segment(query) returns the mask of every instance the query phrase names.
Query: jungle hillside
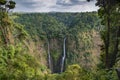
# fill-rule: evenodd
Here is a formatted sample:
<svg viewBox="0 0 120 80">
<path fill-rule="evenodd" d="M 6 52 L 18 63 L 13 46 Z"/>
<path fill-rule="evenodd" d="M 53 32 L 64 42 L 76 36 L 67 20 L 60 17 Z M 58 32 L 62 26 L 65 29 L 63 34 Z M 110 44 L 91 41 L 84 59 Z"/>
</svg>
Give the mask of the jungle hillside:
<svg viewBox="0 0 120 80">
<path fill-rule="evenodd" d="M 99 7 L 98 11 L 86 12 L 50 12 L 44 13 L 30 12 L 10 12 L 16 8 L 16 1 L 8 0 L 0 0 L 0 80 L 119 80 L 120 78 L 120 21 L 120 0 L 97 0 L 95 5 Z M 87 0 L 88 3 L 93 0 Z"/>
</svg>

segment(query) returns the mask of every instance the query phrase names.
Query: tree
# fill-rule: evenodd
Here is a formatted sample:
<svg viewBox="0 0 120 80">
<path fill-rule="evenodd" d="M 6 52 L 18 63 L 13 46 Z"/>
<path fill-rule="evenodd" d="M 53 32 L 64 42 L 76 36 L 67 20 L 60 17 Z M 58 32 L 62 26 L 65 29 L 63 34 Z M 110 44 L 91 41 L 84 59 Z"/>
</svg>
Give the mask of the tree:
<svg viewBox="0 0 120 80">
<path fill-rule="evenodd" d="M 100 17 L 101 19 L 102 17 L 102 22 L 104 26 L 105 24 L 105 33 L 101 36 L 104 36 L 103 41 L 104 41 L 105 51 L 105 63 L 104 61 L 105 65 L 106 68 L 110 68 L 114 65 L 112 64 L 111 66 L 111 61 L 114 61 L 115 64 L 116 56 L 116 52 L 111 53 L 111 45 L 112 47 L 111 42 L 112 44 L 111 39 L 112 41 L 111 36 L 114 34 L 112 33 L 111 32 L 113 27 L 116 27 L 119 31 L 118 25 L 117 28 L 115 24 L 114 26 L 114 22 L 118 24 L 118 20 L 120 19 L 116 20 L 112 17 L 115 17 L 116 15 L 112 13 L 118 13 L 119 15 L 119 9 L 120 7 L 116 5 L 120 4 L 119 3 L 119 1 L 117 0 L 97 0 L 97 1 L 96 5 L 100 7 L 99 11 L 98 9 L 98 13 Z M 113 57 L 113 55 L 110 54 L 115 54 L 113 59 L 112 55 Z M 117 46 L 119 44 L 118 43 L 115 44 L 117 44 L 116 46 L 119 47 Z M 112 38 L 114 39 L 113 36 Z M 114 49 L 116 49 L 115 47 Z M 118 53 L 118 50 L 117 51 Z"/>
<path fill-rule="evenodd" d="M 10 27 L 11 29 L 11 24 L 12 24 L 9 18 L 8 19 L 8 14 L 9 10 L 14 9 L 15 8 L 15 4 L 17 4 L 13 1 L 1 0 L 0 3 L 0 28 L 2 35 L 1 36 L 3 39 L 4 44 L 6 44 L 6 45 L 10 43 L 10 38 L 11 30 Z"/>
</svg>

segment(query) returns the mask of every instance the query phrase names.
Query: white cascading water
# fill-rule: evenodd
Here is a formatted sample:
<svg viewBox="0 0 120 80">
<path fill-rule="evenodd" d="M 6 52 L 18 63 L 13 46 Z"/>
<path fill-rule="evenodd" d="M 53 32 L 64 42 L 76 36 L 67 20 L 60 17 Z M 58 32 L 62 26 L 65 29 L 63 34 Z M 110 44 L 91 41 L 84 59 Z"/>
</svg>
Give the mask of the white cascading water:
<svg viewBox="0 0 120 80">
<path fill-rule="evenodd" d="M 52 67 L 51 60 L 50 49 L 50 45 L 48 40 L 48 62 L 50 70 L 52 71 Z"/>
<path fill-rule="evenodd" d="M 66 38 L 65 36 L 63 43 L 63 53 L 61 65 L 61 72 L 63 72 L 65 59 L 66 55 Z"/>
</svg>

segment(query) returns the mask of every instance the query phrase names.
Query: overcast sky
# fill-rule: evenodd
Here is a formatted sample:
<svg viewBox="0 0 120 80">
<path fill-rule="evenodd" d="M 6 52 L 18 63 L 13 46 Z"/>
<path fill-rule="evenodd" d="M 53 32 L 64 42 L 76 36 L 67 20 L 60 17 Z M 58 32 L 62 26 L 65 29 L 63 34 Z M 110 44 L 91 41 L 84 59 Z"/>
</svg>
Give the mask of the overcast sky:
<svg viewBox="0 0 120 80">
<path fill-rule="evenodd" d="M 86 2 L 86 0 L 14 0 L 17 4 L 16 3 L 16 7 L 14 11 L 21 12 L 82 12 L 91 11 L 95 11 L 99 8 L 95 6 L 96 0 L 94 0 L 90 2 Z"/>
</svg>

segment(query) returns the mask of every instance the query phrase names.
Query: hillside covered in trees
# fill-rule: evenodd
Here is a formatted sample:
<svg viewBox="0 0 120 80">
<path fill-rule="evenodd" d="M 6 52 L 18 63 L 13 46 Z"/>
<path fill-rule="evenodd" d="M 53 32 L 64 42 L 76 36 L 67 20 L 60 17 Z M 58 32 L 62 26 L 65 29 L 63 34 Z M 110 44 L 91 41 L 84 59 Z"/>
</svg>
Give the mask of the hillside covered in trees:
<svg viewBox="0 0 120 80">
<path fill-rule="evenodd" d="M 65 44 L 65 64 L 64 64 L 66 67 L 71 64 L 78 64 L 85 68 L 89 70 L 95 69 L 97 63 L 99 62 L 98 59 L 97 59 L 100 53 L 100 49 L 98 48 L 102 41 L 100 39 L 99 32 L 101 28 L 100 21 L 100 20 L 98 17 L 96 12 L 92 12 L 90 13 L 41 13 L 43 14 L 36 13 L 20 14 L 16 14 L 17 18 L 14 20 L 19 23 L 20 23 L 25 26 L 26 31 L 29 33 L 34 42 L 38 45 L 43 45 L 42 49 L 43 48 L 45 49 L 46 53 L 42 54 L 45 55 L 50 56 L 51 60 L 47 59 L 49 61 L 48 65 L 52 72 L 61 72 L 62 62 L 62 56 L 64 56 L 64 51 L 63 47 Z M 97 43 L 93 40 L 97 40 L 98 43 Z M 64 44 L 64 39 L 66 39 L 66 41 Z M 49 57 L 44 56 L 48 59 Z M 97 48 L 99 50 L 96 50 L 96 46 Z M 42 41 L 42 44 L 39 43 Z M 40 46 L 38 46 L 39 49 Z M 49 48 L 49 52 L 48 50 Z M 93 58 L 94 56 L 94 60 Z M 59 68 L 58 66 L 59 64 Z M 96 53 L 97 52 L 99 53 Z"/>
<path fill-rule="evenodd" d="M 117 74 L 115 70 L 120 67 L 120 42 L 119 44 L 120 38 L 120 24 L 119 26 L 120 18 L 119 14 L 120 10 L 120 4 L 118 0 L 112 1 L 114 0 L 97 0 L 96 5 L 101 8 L 97 12 L 91 12 L 71 13 L 64 12 L 64 13 L 59 12 L 41 13 L 9 13 L 10 10 L 15 8 L 16 3 L 13 1 L 0 0 L 0 5 L 0 80 L 118 80 Z"/>
</svg>

